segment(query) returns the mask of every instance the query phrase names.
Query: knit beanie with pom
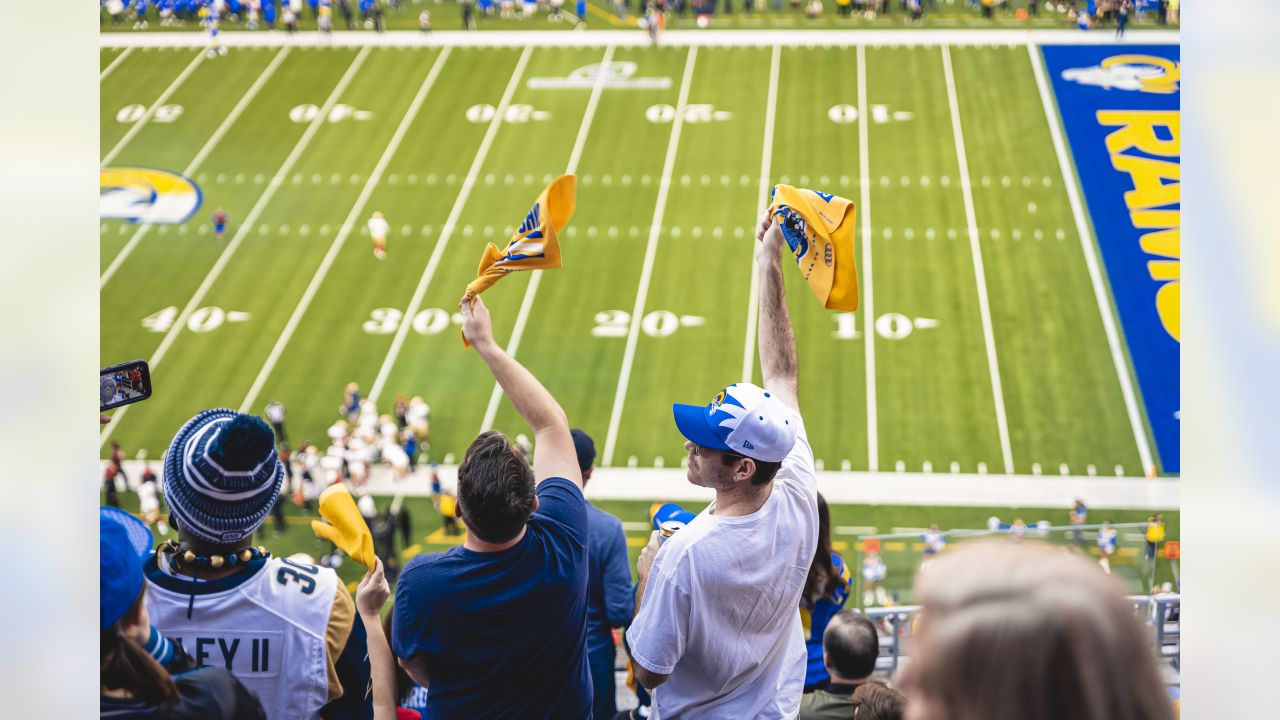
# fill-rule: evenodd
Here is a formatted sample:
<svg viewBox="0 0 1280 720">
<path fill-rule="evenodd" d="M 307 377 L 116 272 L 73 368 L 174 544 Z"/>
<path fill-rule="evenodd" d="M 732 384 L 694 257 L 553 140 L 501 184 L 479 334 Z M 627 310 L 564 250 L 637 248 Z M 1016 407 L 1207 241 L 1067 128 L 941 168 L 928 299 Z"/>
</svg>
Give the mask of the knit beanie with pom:
<svg viewBox="0 0 1280 720">
<path fill-rule="evenodd" d="M 228 409 L 214 409 L 201 412 L 185 424 L 174 437 L 164 459 L 164 496 L 180 526 L 196 538 L 215 545 L 233 545 L 251 536 L 260 526 L 276 501 L 283 483 L 284 469 L 276 450 L 273 431 L 262 419 Z"/>
</svg>

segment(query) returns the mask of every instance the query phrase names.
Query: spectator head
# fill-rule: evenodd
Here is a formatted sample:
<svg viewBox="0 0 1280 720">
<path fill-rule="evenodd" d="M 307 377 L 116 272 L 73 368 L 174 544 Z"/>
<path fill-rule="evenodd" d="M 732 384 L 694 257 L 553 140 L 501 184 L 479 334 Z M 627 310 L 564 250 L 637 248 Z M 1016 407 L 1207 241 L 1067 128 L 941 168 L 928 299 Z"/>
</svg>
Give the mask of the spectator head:
<svg viewBox="0 0 1280 720">
<path fill-rule="evenodd" d="M 149 528 L 131 515 L 114 507 L 102 507 L 100 514 L 100 683 L 103 690 L 124 691 L 133 700 L 161 708 L 163 713 L 173 707 L 178 698 L 176 685 L 167 672 L 141 646 L 150 637 L 150 622 L 144 599 L 143 563 L 153 540 Z"/>
<path fill-rule="evenodd" d="M 907 700 L 902 694 L 880 682 L 870 681 L 857 686 L 852 696 L 853 716 L 854 720 L 903 720 Z"/>
<path fill-rule="evenodd" d="M 275 447 L 274 433 L 261 418 L 226 409 L 213 409 L 200 412 L 178 431 L 164 457 L 164 495 L 184 541 L 197 547 L 221 550 L 237 548 L 248 545 L 278 498 L 284 480 L 284 468 Z"/>
<path fill-rule="evenodd" d="M 1043 720 L 1064 720 L 1085 717 L 1095 720 L 1164 720 L 1172 718 L 1172 707 L 1157 670 L 1151 639 L 1124 595 L 1122 587 L 1087 560 L 1046 546 L 997 542 L 970 544 L 931 562 L 929 572 L 916 576 L 916 595 L 922 607 L 912 662 L 905 668 L 900 687 L 908 699 L 908 713 L 912 720 L 1010 720 L 1034 717 Z"/>
<path fill-rule="evenodd" d="M 583 430 L 574 427 L 571 433 L 584 486 L 591 475 L 596 457 L 596 451 L 593 439 Z"/>
<path fill-rule="evenodd" d="M 838 612 L 831 619 L 823 635 L 823 649 L 824 663 L 833 682 L 846 683 L 860 682 L 870 677 L 874 671 L 879 652 L 879 636 L 873 623 L 864 616 L 852 610 L 845 609 Z"/>
<path fill-rule="evenodd" d="M 484 542 L 499 544 L 512 540 L 522 529 L 537 506 L 534 475 L 524 455 L 500 432 L 488 431 L 480 434 L 470 446 L 458 470 L 458 497 L 459 513 L 466 523 L 470 532 Z"/>
<path fill-rule="evenodd" d="M 688 480 L 694 484 L 724 491 L 747 481 L 754 486 L 765 486 L 771 481 L 795 443 L 798 421 L 793 412 L 772 394 L 751 383 L 736 383 L 720 390 L 706 406 L 674 404 L 673 411 L 677 427 L 688 440 L 685 445 L 689 453 Z"/>
</svg>

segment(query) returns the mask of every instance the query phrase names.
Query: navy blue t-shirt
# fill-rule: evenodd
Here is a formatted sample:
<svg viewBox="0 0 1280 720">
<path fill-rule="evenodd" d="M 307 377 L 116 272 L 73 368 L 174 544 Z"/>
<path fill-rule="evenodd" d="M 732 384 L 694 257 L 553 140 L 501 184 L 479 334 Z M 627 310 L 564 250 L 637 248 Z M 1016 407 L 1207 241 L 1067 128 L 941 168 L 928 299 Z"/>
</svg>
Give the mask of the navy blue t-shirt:
<svg viewBox="0 0 1280 720">
<path fill-rule="evenodd" d="M 400 658 L 424 656 L 430 679 L 427 707 L 431 720 L 498 718 L 551 718 L 570 720 L 591 717 L 592 686 L 585 656 L 588 571 L 586 502 L 579 488 L 563 477 L 541 480 L 536 491 L 540 506 L 530 519 L 522 541 L 504 551 L 481 554 L 458 546 L 444 552 L 417 556 L 406 565 L 399 578 L 393 614 L 393 648 Z"/>
</svg>

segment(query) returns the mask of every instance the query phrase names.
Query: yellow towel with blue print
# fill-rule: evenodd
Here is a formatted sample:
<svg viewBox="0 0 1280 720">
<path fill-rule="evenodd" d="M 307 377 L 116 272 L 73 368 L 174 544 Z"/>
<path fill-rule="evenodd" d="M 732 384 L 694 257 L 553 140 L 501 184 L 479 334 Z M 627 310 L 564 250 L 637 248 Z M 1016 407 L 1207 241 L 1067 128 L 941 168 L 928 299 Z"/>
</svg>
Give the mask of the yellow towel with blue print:
<svg viewBox="0 0 1280 720">
<path fill-rule="evenodd" d="M 855 206 L 851 200 L 809 189 L 780 184 L 773 188 L 769 214 L 780 225 L 795 261 L 813 293 L 826 308 L 850 312 L 858 309 L 859 299 L 854 243 L 855 225 Z"/>
<path fill-rule="evenodd" d="M 540 194 L 523 222 L 513 235 L 505 249 L 500 250 L 492 243 L 488 243 L 481 258 L 476 278 L 466 288 L 466 297 L 473 298 L 489 288 L 508 273 L 523 270 L 559 268 L 562 264 L 557 235 L 567 225 L 576 208 L 576 175 L 566 174 L 555 178 Z M 471 347 L 463 336 L 464 346 Z"/>
</svg>

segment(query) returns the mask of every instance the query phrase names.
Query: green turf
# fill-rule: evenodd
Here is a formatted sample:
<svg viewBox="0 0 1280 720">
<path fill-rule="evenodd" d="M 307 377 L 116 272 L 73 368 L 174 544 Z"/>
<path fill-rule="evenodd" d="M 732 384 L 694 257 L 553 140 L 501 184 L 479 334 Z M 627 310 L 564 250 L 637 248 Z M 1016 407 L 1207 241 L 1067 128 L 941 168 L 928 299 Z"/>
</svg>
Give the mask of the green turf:
<svg viewBox="0 0 1280 720">
<path fill-rule="evenodd" d="M 271 399 L 286 403 L 292 441 L 322 441 L 348 381 L 368 392 L 381 377 L 379 407 L 386 413 L 397 395 L 422 395 L 432 407 L 432 458 L 459 457 L 481 426 L 494 382 L 478 358 L 462 347 L 452 313 L 486 241 L 503 243 L 549 177 L 564 171 L 580 135 L 578 212 L 562 238 L 565 268 L 543 274 L 517 354 L 605 449 L 654 217 L 663 214 L 613 446 L 613 465 L 675 466 L 684 454 L 669 419 L 671 401 L 699 402 L 741 377 L 750 283 L 752 230 L 762 198 L 760 172 L 768 147 L 768 181 L 815 187 L 850 197 L 871 220 L 869 237 L 858 218 L 857 251 L 871 246 L 874 321 L 861 309 L 849 324 L 819 306 L 794 270 L 785 269 L 801 360 L 801 401 L 815 453 L 826 469 L 870 468 L 868 418 L 874 409 L 878 470 L 1003 472 L 1002 450 L 941 49 L 937 47 L 865 48 L 823 48 L 781 48 L 774 132 L 765 138 L 772 48 L 698 48 L 686 102 L 728 114 L 682 123 L 664 204 L 657 201 L 674 124 L 647 119 L 655 105 L 677 106 L 691 49 L 618 48 L 613 61 L 636 63 L 636 76 L 671 79 L 667 89 L 604 89 L 587 124 L 588 90 L 529 88 L 529 78 L 560 77 L 605 58 L 600 48 L 392 48 L 367 50 L 337 102 L 371 115 L 321 122 L 300 153 L 293 150 L 308 128 L 289 116 L 301 104 L 321 106 L 362 51 L 290 48 L 275 73 L 193 173 L 205 203 L 186 225 L 152 227 L 102 290 L 102 365 L 164 353 L 153 372 L 155 397 L 130 409 L 110 438 L 157 457 L 181 423 L 205 406 L 260 409 Z M 1014 472 L 1142 472 L 1026 48 L 951 48 L 954 74 Z M 168 100 L 184 109 L 173 122 L 148 121 L 112 162 L 183 170 L 281 49 L 240 49 L 204 61 Z M 151 103 L 195 55 L 137 49 L 102 83 L 103 152 L 128 130 L 116 117 L 121 106 Z M 432 69 L 436 79 L 340 248 L 332 244 Z M 530 281 L 518 273 L 485 294 L 500 342 L 509 339 Z M 364 225 L 373 210 L 383 211 L 392 227 L 387 260 L 373 258 Z M 492 124 L 479 106 L 498 106 L 522 57 L 526 65 L 512 87 L 510 119 L 498 124 L 472 173 Z M 111 263 L 137 227 L 103 222 L 102 267 Z M 334 260 L 286 342 L 281 337 L 330 249 Z M 190 322 L 171 333 L 155 321 L 186 307 L 204 282 L 205 294 Z M 835 123 L 828 113 L 833 105 L 859 106 L 859 71 L 866 75 L 866 105 L 856 123 Z M 870 205 L 861 208 L 859 123 L 867 123 Z M 297 160 L 251 226 L 243 224 L 292 152 Z M 207 218 L 220 205 L 231 217 L 227 238 L 214 241 Z M 495 426 L 513 434 L 526 430 L 503 399 Z M 875 405 L 868 407 L 867 326 L 873 328 Z M 219 257 L 244 232 L 214 281 L 205 282 Z M 904 327 L 911 319 L 936 320 L 936 327 Z M 401 320 L 421 286 L 414 317 Z"/>
<path fill-rule="evenodd" d="M 872 528 L 879 534 L 889 534 L 896 528 L 920 528 L 936 521 L 943 530 L 985 528 L 989 517 L 997 516 L 1007 523 L 1019 517 L 1031 524 L 1044 519 L 1065 526 L 1067 511 L 1063 509 L 847 505 L 830 505 L 833 548 L 852 562 L 857 535 L 849 532 L 850 527 Z M 316 539 L 308 524 L 315 514 L 308 514 L 291 503 L 285 503 L 286 529 L 280 536 L 275 533 L 273 520 L 270 516 L 254 541 L 281 556 L 302 552 L 316 557 L 328 551 L 329 545 Z M 439 552 L 461 542 L 460 536 L 449 541 L 440 532 L 443 523 L 428 497 L 411 497 L 404 500 L 412 519 L 412 544 L 419 547 L 407 550 L 397 534 L 396 545 L 402 562 L 420 552 Z M 646 523 L 650 503 L 633 501 L 606 501 L 592 503 L 626 523 Z M 1150 514 L 1146 511 L 1116 510 L 1090 508 L 1090 521 L 1099 523 L 1106 519 L 1116 523 L 1144 522 Z M 648 530 L 634 525 L 626 531 L 631 573 L 634 582 L 636 560 L 649 535 Z M 1167 540 L 1180 539 L 1180 514 L 1177 510 L 1164 512 Z M 360 579 L 361 569 L 348 560 L 337 572 L 349 584 Z M 1162 560 L 1157 565 L 1156 582 L 1173 581 L 1173 576 L 1168 561 Z M 124 509 L 137 512 L 137 496 L 129 491 L 119 495 Z M 906 588 L 911 580 L 904 570 L 893 577 L 897 588 Z M 685 503 L 686 510 L 701 511 L 705 503 Z M 385 498 L 378 498 L 378 509 L 384 509 Z"/>
<path fill-rule="evenodd" d="M 1036 28 L 1074 28 L 1065 13 L 1049 11 L 1047 2 L 1040 2 L 1040 14 L 1022 21 L 1015 16 L 1015 10 L 1028 8 L 1028 0 L 1011 0 L 990 19 L 984 18 L 976 7 L 970 7 L 965 0 L 937 0 L 933 7 L 925 0 L 926 15 L 921 22 L 912 22 L 896 0 L 891 0 L 887 12 L 873 18 L 857 15 L 841 17 L 835 0 L 824 0 L 822 16 L 811 19 L 804 16 L 802 3 L 782 2 L 777 10 L 773 0 L 755 1 L 752 13 L 745 12 L 742 0 L 732 1 L 732 12 L 725 12 L 725 3 L 718 1 L 711 29 L 884 29 L 927 28 L 943 29 Z M 435 0 L 400 0 L 399 10 L 388 7 L 384 16 L 387 28 L 393 30 L 418 30 L 418 14 L 424 7 L 432 12 L 432 27 L 437 30 L 456 30 L 462 27 L 461 12 L 457 1 L 439 2 Z M 627 18 L 616 19 L 612 4 L 606 0 L 590 0 L 586 20 L 591 29 L 637 30 L 634 21 L 640 8 L 638 0 L 627 0 Z M 493 16 L 475 15 L 478 28 L 500 30 L 550 29 L 570 30 L 571 22 L 553 22 L 545 9 L 532 19 L 503 19 L 498 16 L 498 4 L 495 0 Z M 156 10 L 150 9 L 146 32 L 189 31 L 200 27 L 196 22 L 161 27 Z M 692 29 L 696 27 L 691 8 L 682 16 L 671 12 L 667 29 Z M 135 32 L 132 20 L 113 27 L 104 10 L 101 14 L 103 32 Z M 301 32 L 315 32 L 317 23 L 311 10 L 306 9 L 300 21 Z M 1154 14 L 1135 20 L 1129 28 L 1157 27 Z M 346 31 L 343 19 L 335 7 L 332 25 L 337 32 Z M 223 30 L 242 30 L 241 22 L 228 20 L 222 23 Z M 575 2 L 566 1 L 564 8 L 567 13 L 575 12 Z M 356 30 L 363 28 L 357 14 Z"/>
</svg>

